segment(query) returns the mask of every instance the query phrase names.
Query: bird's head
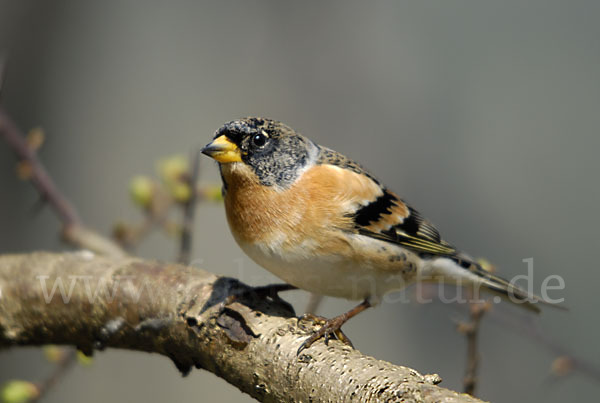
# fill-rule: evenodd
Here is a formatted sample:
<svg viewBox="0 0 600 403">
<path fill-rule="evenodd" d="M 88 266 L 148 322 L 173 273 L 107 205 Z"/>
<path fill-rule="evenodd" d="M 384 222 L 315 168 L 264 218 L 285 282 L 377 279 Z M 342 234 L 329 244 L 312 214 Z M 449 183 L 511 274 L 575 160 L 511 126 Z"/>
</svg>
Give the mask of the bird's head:
<svg viewBox="0 0 600 403">
<path fill-rule="evenodd" d="M 256 177 L 263 185 L 287 187 L 298 177 L 304 167 L 313 162 L 317 152 L 317 146 L 309 140 L 296 132 L 288 126 L 280 122 L 268 119 L 251 117 L 232 121 L 226 124 L 217 131 L 212 142 L 203 148 L 202 152 L 219 162 L 221 169 L 226 175 L 247 172 L 248 167 Z"/>
</svg>

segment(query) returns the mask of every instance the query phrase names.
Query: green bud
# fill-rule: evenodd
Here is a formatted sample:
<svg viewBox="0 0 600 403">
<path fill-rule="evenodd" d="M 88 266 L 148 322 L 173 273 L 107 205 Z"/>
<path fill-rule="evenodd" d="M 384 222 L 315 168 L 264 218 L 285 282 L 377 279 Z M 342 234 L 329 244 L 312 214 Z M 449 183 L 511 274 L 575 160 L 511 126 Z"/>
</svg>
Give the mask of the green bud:
<svg viewBox="0 0 600 403">
<path fill-rule="evenodd" d="M 172 156 L 161 160 L 158 164 L 158 172 L 161 178 L 167 183 L 180 182 L 182 178 L 189 175 L 189 163 L 188 159 L 183 156 L 179 155 L 177 156 Z"/>
<path fill-rule="evenodd" d="M 130 193 L 134 203 L 140 206 L 145 208 L 149 207 L 152 202 L 154 196 L 155 186 L 152 180 L 145 176 L 136 176 L 131 180 L 130 185 Z"/>
<path fill-rule="evenodd" d="M 189 185 L 181 182 L 173 183 L 170 187 L 169 185 L 169 190 L 171 194 L 176 201 L 180 203 L 184 203 L 188 201 L 192 195 L 192 191 Z"/>
<path fill-rule="evenodd" d="M 4 384 L 0 391 L 1 403 L 26 403 L 37 397 L 39 393 L 38 387 L 31 382 L 19 380 L 13 380 Z"/>
<path fill-rule="evenodd" d="M 48 345 L 43 347 L 43 351 L 44 355 L 48 361 L 53 362 L 57 362 L 63 358 L 65 352 L 64 349 L 55 345 Z"/>
<path fill-rule="evenodd" d="M 84 353 L 78 350 L 77 353 L 77 359 L 80 365 L 81 364 L 83 366 L 91 366 L 93 363 L 93 358 L 90 356 L 85 355 Z"/>
</svg>

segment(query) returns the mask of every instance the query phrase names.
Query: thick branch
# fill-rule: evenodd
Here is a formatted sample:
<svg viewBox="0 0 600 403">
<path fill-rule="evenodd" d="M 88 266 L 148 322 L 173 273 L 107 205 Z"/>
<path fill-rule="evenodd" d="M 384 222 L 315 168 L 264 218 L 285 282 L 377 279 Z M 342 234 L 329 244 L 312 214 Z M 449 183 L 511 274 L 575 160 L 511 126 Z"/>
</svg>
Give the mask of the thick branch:
<svg viewBox="0 0 600 403">
<path fill-rule="evenodd" d="M 223 309 L 218 305 L 228 295 L 250 289 L 234 279 L 223 278 L 195 268 L 132 258 L 112 258 L 96 256 L 88 252 L 58 254 L 36 253 L 25 255 L 6 255 L 0 257 L 0 346 L 54 344 L 72 344 L 89 354 L 96 349 L 111 347 L 158 353 L 170 357 L 182 372 L 186 373 L 194 366 L 211 371 L 260 401 L 353 401 L 478 402 L 478 400 L 434 385 L 440 381 L 438 375 L 422 375 L 412 369 L 395 365 L 366 356 L 336 341 L 317 343 L 297 357 L 296 350 L 312 329 L 312 323 L 298 320 L 287 304 L 279 300 L 265 300 L 256 296 L 244 297 Z"/>
</svg>

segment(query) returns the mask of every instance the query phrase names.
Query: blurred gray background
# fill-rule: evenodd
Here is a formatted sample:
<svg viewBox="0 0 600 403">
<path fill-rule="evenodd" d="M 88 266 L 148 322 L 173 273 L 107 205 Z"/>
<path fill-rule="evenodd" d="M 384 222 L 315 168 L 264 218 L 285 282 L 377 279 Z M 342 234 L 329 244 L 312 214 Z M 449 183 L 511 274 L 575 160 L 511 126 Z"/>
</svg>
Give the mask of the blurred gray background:
<svg viewBox="0 0 600 403">
<path fill-rule="evenodd" d="M 600 146 L 600 3 L 596 1 L 392 1 L 388 2 L 174 1 L 0 1 L 0 49 L 10 50 L 9 68 L 1 102 L 24 130 L 41 125 L 48 135 L 40 157 L 89 225 L 107 234 L 115 220 L 140 220 L 140 213 L 129 200 L 128 182 L 136 174 L 153 174 L 157 159 L 203 146 L 222 123 L 242 116 L 259 115 L 282 120 L 314 140 L 357 159 L 433 221 L 447 239 L 476 256 L 488 257 L 507 278 L 527 271 L 522 259 L 534 257 L 536 291 L 546 276 L 559 273 L 567 283 L 563 295 L 571 312 L 545 311 L 537 322 L 546 335 L 595 365 L 600 365 L 598 306 L 599 197 L 597 152 Z M 113 350 L 97 353 L 91 368 L 77 368 L 47 395 L 46 402 L 165 401 L 237 402 L 251 400 L 211 373 L 195 370 L 184 379 L 165 357 Z M 465 340 L 454 328 L 462 312 L 446 305 L 385 304 L 353 320 L 344 328 L 360 351 L 425 372 L 438 372 L 444 380 L 443 386 L 460 390 L 465 364 Z M 553 402 L 594 400 L 600 390 L 597 381 L 579 373 L 556 379 L 549 374 L 554 355 L 540 343 L 490 319 L 482 322 L 479 396 L 493 401 Z M 0 143 L 0 253 L 66 249 L 57 238 L 58 221 L 50 210 L 32 213 L 37 197 L 31 187 L 15 178 L 13 154 Z M 230 236 L 221 205 L 203 205 L 198 209 L 193 256 L 203 267 L 256 285 L 274 280 L 244 256 Z M 0 351 L 0 382 L 14 378 L 40 380 L 52 370 L 38 348 Z M 174 260 L 177 245 L 159 233 L 141 245 L 141 256 Z M 350 302 L 327 299 L 320 313 L 334 316 L 351 306 Z M 202 159 L 202 182 L 214 184 L 219 180 L 215 163 Z M 298 292 L 288 295 L 301 312 L 307 295 Z"/>
</svg>

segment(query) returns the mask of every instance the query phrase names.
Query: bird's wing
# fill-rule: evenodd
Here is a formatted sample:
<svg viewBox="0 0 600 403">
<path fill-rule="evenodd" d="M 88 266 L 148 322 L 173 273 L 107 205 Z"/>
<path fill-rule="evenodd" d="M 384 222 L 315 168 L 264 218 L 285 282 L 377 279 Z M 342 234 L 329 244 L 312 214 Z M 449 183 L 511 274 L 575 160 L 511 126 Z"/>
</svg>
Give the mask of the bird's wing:
<svg viewBox="0 0 600 403">
<path fill-rule="evenodd" d="M 374 201 L 367 204 L 356 211 L 353 216 L 356 230 L 363 235 L 400 245 L 416 252 L 434 255 L 453 256 L 457 253 L 456 249 L 442 239 L 438 231 L 429 221 L 425 219 L 413 208 L 387 189 L 383 189 L 383 194 Z"/>
<path fill-rule="evenodd" d="M 355 202 L 346 214 L 351 217 L 354 225 L 353 230 L 359 234 L 403 246 L 418 253 L 445 256 L 455 256 L 457 251 L 454 247 L 442 240 L 438 231 L 429 221 L 425 219 L 414 209 L 392 192 L 387 189 L 361 166 L 335 151 L 321 147 L 318 164 L 334 166 L 356 174 L 353 181 L 349 183 L 362 182 L 367 186 L 356 187 L 357 189 L 367 187 L 372 188 L 376 185 L 378 192 L 369 199 L 365 199 L 364 192 L 353 192 L 352 185 L 346 189 L 349 199 L 355 198 Z"/>
</svg>

